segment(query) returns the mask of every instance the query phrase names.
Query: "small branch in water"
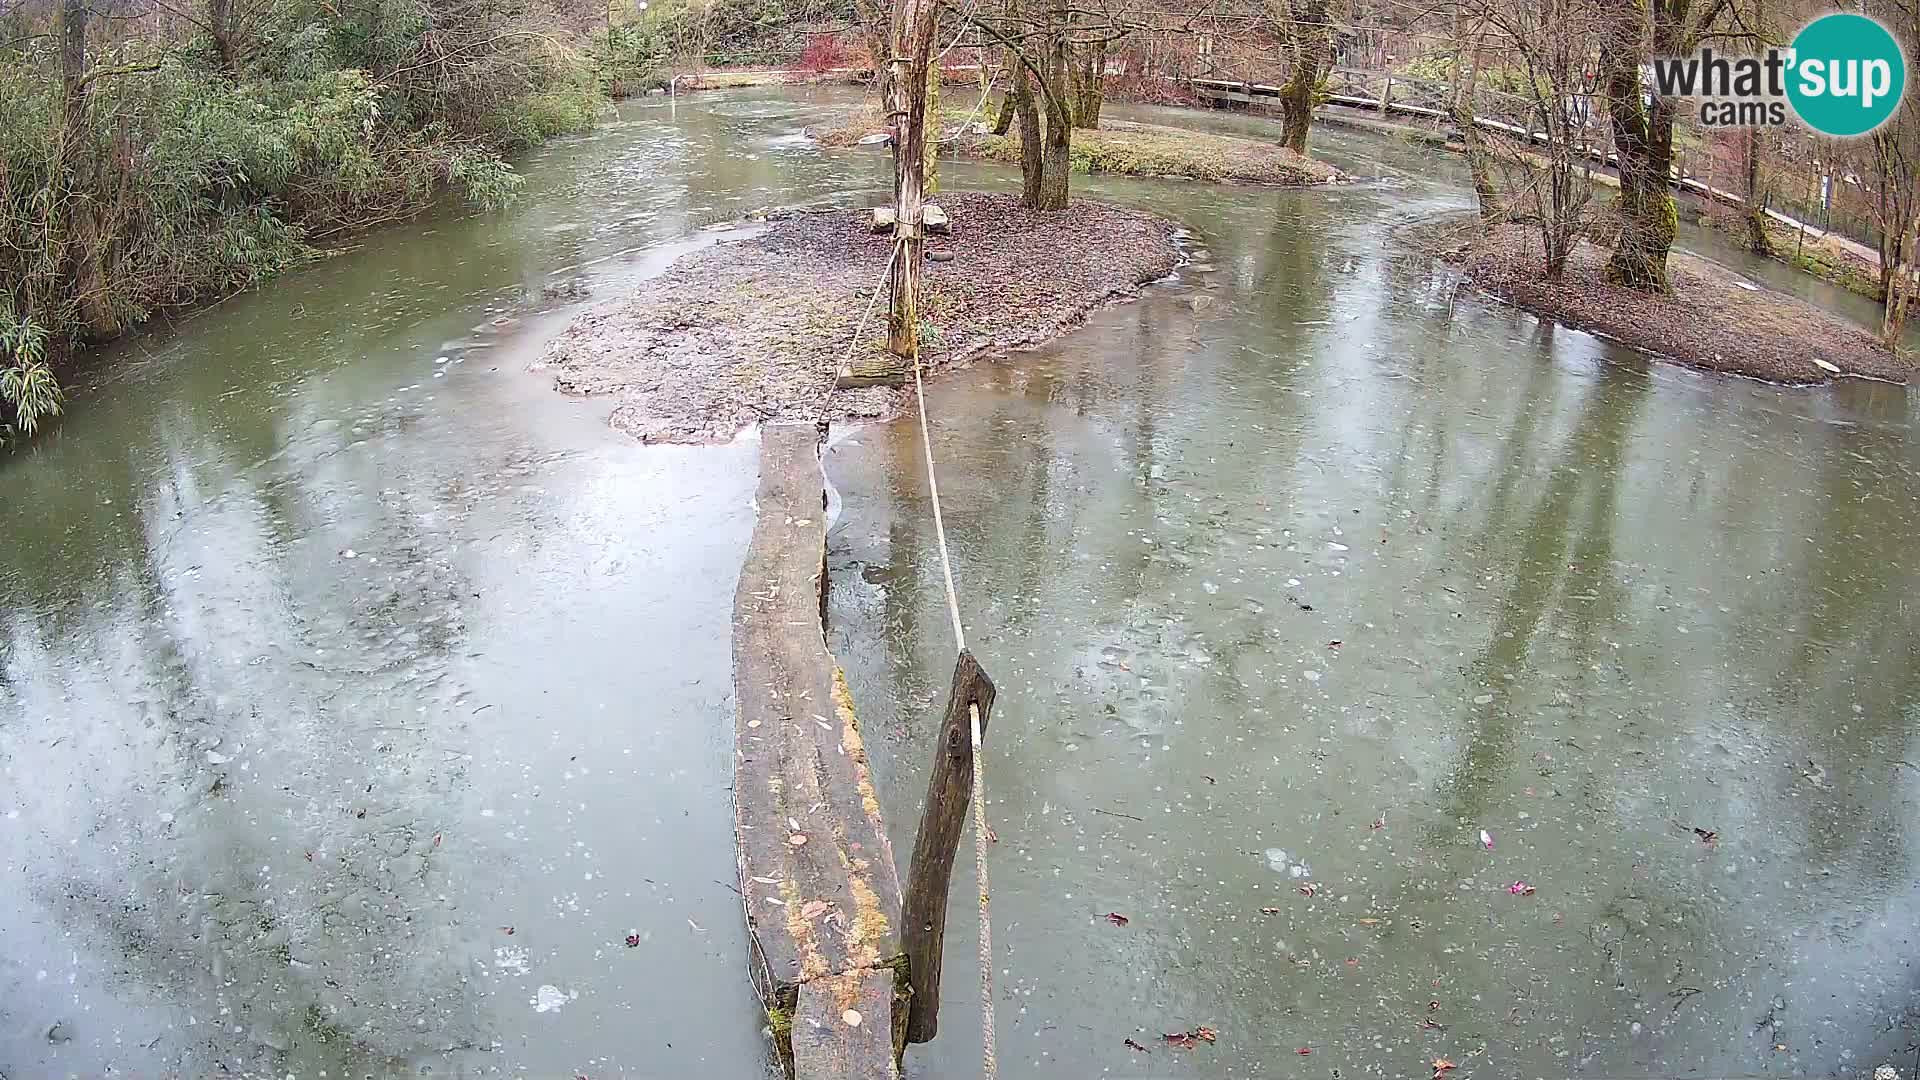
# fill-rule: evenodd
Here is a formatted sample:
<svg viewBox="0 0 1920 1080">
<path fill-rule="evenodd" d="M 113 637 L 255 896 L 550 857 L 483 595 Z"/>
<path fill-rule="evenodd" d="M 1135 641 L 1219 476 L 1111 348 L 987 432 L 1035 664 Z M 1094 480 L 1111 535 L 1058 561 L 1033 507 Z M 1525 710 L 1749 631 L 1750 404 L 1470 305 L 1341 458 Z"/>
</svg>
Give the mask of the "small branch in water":
<svg viewBox="0 0 1920 1080">
<path fill-rule="evenodd" d="M 1089 808 L 1095 813 L 1139 822 L 1143 822 L 1144 819 L 1133 815 L 1096 808 Z"/>
<path fill-rule="evenodd" d="M 1693 996 L 1704 992 L 1699 988 L 1683 986 L 1671 992 L 1668 996 L 1675 999 L 1671 1011 L 1676 1013 L 1683 1004 Z"/>
</svg>

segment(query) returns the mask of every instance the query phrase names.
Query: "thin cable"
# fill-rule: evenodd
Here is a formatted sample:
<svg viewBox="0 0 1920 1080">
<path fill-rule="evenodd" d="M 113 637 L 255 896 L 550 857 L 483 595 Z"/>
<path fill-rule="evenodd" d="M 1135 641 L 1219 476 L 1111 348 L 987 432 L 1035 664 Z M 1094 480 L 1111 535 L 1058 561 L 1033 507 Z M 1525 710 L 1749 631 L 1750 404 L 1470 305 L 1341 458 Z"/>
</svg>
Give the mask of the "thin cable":
<svg viewBox="0 0 1920 1080">
<path fill-rule="evenodd" d="M 933 66 L 937 69 L 946 56 L 956 47 L 965 35 L 972 19 L 974 11 L 977 7 L 977 0 L 973 0 L 962 15 L 961 20 L 961 27 L 959 31 L 945 49 L 940 52 L 933 62 Z"/>
<path fill-rule="evenodd" d="M 876 285 L 868 305 L 856 326 L 850 341 L 847 352 L 840 366 L 844 368 L 849 365 L 863 330 L 882 291 L 881 285 Z M 838 375 L 836 370 L 815 411 L 816 422 L 824 418 L 827 405 L 837 387 Z M 904 244 L 904 240 L 897 237 L 891 254 L 881 277 L 883 283 L 890 280 L 892 269 Z"/>
<path fill-rule="evenodd" d="M 981 720 L 978 705 L 970 702 L 971 731 L 974 755 L 973 792 L 976 872 L 979 887 L 980 928 L 978 949 L 982 1006 L 983 1080 L 997 1080 L 997 1064 L 993 994 L 990 895 L 987 862 L 987 827 L 985 819 Z"/>
<path fill-rule="evenodd" d="M 938 548 L 940 554 L 947 601 L 957 650 L 964 650 L 966 645 L 952 572 L 931 448 L 918 352 L 916 347 L 914 369 L 916 397 L 919 408 L 919 423 L 923 439 L 923 448 L 927 470 Z M 974 744 L 977 755 L 979 741 L 977 717 L 975 721 Z M 976 778 L 979 771 L 976 766 Z"/>
</svg>

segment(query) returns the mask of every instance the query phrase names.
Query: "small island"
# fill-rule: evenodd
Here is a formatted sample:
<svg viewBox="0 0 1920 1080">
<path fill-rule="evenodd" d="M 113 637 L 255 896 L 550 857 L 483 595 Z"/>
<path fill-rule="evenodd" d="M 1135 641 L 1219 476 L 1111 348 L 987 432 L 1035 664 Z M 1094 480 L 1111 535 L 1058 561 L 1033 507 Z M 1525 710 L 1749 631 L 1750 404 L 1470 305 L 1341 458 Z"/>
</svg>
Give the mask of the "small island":
<svg viewBox="0 0 1920 1080">
<path fill-rule="evenodd" d="M 548 347 L 534 368 L 552 372 L 556 388 L 567 393 L 618 396 L 611 423 L 644 442 L 727 441 L 752 424 L 774 420 L 879 420 L 898 415 L 912 399 L 911 389 L 875 385 L 833 391 L 841 363 L 876 357 L 886 348 L 885 286 L 892 236 L 873 232 L 871 210 L 777 211 L 756 236 L 711 246 L 686 257 L 630 294 L 579 315 Z M 1062 212 L 1027 211 L 1013 194 L 958 192 L 941 197 L 952 231 L 931 241 L 923 279 L 923 362 L 933 369 L 950 368 L 988 353 L 1038 345 L 1074 328 L 1098 306 L 1135 296 L 1140 286 L 1172 272 L 1182 256 L 1175 223 L 1152 214 L 1079 199 Z"/>
<path fill-rule="evenodd" d="M 1908 362 L 1859 325 L 1798 298 L 1750 281 L 1724 266 L 1676 249 L 1667 255 L 1668 290 L 1649 292 L 1608 279 L 1608 249 L 1584 239 L 1572 248 L 1558 280 L 1542 275 L 1543 246 L 1537 229 L 1502 223 L 1444 250 L 1472 283 L 1499 298 L 1562 323 L 1612 339 L 1662 360 L 1698 369 L 1748 377 L 1786 385 L 1820 384 L 1845 375 L 1905 383 L 1910 372 Z"/>
<path fill-rule="evenodd" d="M 1095 127 L 1074 129 L 1068 154 L 1074 172 L 1302 187 L 1334 183 L 1352 179 L 1333 166 L 1274 142 L 1102 117 Z M 938 149 L 942 156 L 1020 165 L 1023 147 L 1017 132 L 995 133 L 994 126 L 964 111 L 944 115 Z M 885 128 L 884 118 L 873 108 L 848 111 L 810 131 L 822 146 L 849 147 Z"/>
</svg>

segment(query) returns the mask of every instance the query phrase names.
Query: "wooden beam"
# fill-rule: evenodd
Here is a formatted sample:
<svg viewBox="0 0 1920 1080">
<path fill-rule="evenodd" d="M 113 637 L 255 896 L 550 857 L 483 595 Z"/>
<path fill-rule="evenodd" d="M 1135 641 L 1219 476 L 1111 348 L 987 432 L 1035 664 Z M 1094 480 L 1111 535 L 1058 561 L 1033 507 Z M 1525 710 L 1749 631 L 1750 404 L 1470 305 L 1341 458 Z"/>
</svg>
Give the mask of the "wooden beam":
<svg viewBox="0 0 1920 1080">
<path fill-rule="evenodd" d="M 983 740 L 996 688 L 970 652 L 962 650 L 957 659 L 950 696 L 936 746 L 903 900 L 902 939 L 912 993 L 905 1040 L 913 1044 L 932 1040 L 936 1034 L 946 915 L 953 864 L 967 818 L 976 763 L 972 747 L 970 707 L 978 707 Z"/>
<path fill-rule="evenodd" d="M 786 1075 L 803 1080 L 893 1077 L 902 1044 L 894 1044 L 906 1010 L 888 994 L 901 960 L 899 882 L 853 703 L 824 635 L 826 499 L 817 428 L 811 423 L 763 424 L 757 518 L 735 595 L 733 639 L 735 709 L 734 800 L 739 887 L 747 924 L 750 974 L 764 1004 Z"/>
</svg>

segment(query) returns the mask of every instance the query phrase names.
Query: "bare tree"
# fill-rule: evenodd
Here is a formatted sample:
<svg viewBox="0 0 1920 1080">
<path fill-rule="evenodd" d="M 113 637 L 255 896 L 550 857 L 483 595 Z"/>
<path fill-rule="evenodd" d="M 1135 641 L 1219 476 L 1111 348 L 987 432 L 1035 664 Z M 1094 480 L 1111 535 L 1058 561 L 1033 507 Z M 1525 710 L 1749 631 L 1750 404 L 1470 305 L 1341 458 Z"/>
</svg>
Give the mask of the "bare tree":
<svg viewBox="0 0 1920 1080">
<path fill-rule="evenodd" d="M 873 91 L 882 103 L 890 100 L 891 57 L 892 51 L 892 18 L 887 0 L 853 0 L 854 21 L 860 37 L 868 52 L 873 66 Z"/>
<path fill-rule="evenodd" d="M 1137 34 L 1165 37 L 1193 35 L 1215 15 L 1220 0 L 1205 0 L 1189 7 L 1167 6 L 1143 0 L 1004 0 L 996 9 L 982 10 L 986 5 L 958 9 L 978 32 L 982 43 L 1003 49 L 1009 89 L 992 128 L 997 135 L 1017 127 L 1022 141 L 1023 199 L 1031 209 L 1054 210 L 1067 206 L 1073 129 L 1098 127 L 1107 61 L 1117 42 Z"/>
<path fill-rule="evenodd" d="M 1884 301 L 1882 339 L 1887 348 L 1896 348 L 1903 333 L 1906 314 L 1920 287 L 1915 275 L 1920 274 L 1920 197 L 1920 113 L 1911 94 L 1905 97 L 1891 118 L 1864 142 L 1874 189 L 1871 207 L 1879 235 L 1880 279 Z M 1881 0 L 1863 6 L 1892 30 L 1910 56 L 1920 43 L 1920 0 Z"/>
<path fill-rule="evenodd" d="M 1063 210 L 1068 203 L 1071 136 L 1074 125 L 1074 91 L 1072 71 L 1072 48 L 1076 12 L 1067 0 L 1006 0 L 998 15 L 975 11 L 970 21 L 988 38 L 1005 47 L 1010 76 L 1009 99 L 1022 144 L 1023 204 L 1037 210 Z"/>
<path fill-rule="evenodd" d="M 1915 294 L 1916 231 L 1920 231 L 1920 122 L 1910 100 L 1902 104 L 1892 119 L 1870 136 L 1870 143 L 1877 190 L 1874 208 L 1880 235 L 1879 249 L 1884 306 L 1882 337 L 1888 348 L 1896 347 L 1903 333 L 1906 310 Z"/>
<path fill-rule="evenodd" d="M 1543 143 L 1502 136 L 1489 140 L 1507 177 L 1503 215 L 1533 224 L 1539 232 L 1544 258 L 1543 272 L 1550 279 L 1560 278 L 1575 247 L 1587 229 L 1592 190 L 1586 148 L 1593 85 L 1590 77 L 1595 39 L 1603 18 L 1599 7 L 1608 0 L 1465 0 L 1468 21 L 1485 27 L 1493 39 L 1487 46 L 1503 53 L 1518 73 L 1520 105 L 1528 114 L 1544 118 Z"/>
</svg>

